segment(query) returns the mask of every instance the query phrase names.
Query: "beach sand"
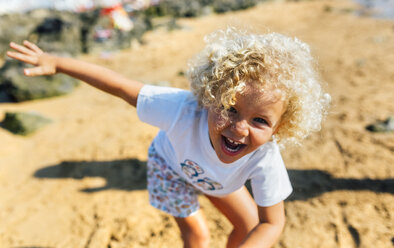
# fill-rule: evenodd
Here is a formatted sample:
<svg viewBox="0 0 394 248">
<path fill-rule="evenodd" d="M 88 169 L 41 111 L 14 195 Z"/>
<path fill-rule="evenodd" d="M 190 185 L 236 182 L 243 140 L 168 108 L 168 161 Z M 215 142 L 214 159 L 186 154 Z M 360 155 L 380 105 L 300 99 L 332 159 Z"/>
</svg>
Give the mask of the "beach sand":
<svg viewBox="0 0 394 248">
<path fill-rule="evenodd" d="M 114 53 L 110 59 L 94 55 L 83 56 L 82 59 L 104 65 L 129 77 L 146 82 L 168 81 L 175 87 L 188 88 L 188 82 L 180 73 L 186 70 L 188 60 L 203 47 L 203 36 L 215 30 L 230 25 L 248 28 L 256 32 L 277 32 L 297 37 L 310 45 L 328 92 L 332 95 L 332 107 L 321 132 L 314 134 L 305 141 L 302 146 L 282 151 L 295 191 L 285 203 L 287 220 L 286 227 L 276 247 L 296 248 L 353 247 L 394 247 L 394 133 L 372 133 L 365 130 L 365 126 L 394 113 L 394 21 L 355 16 L 356 5 L 348 1 L 334 0 L 329 1 L 268 2 L 247 10 L 219 15 L 211 15 L 195 19 L 183 19 L 178 22 L 184 28 L 170 32 L 161 29 L 145 34 L 145 45 L 134 44 L 132 49 Z M 83 84 L 68 96 L 21 103 L 0 103 L 0 120 L 6 111 L 37 111 L 55 121 L 30 137 L 18 137 L 0 128 L 0 247 L 112 247 L 183 247 L 176 224 L 170 216 L 149 206 L 145 179 L 147 148 L 158 130 L 138 120 L 135 109 L 120 100 Z M 211 247 L 225 247 L 226 238 L 231 230 L 231 224 L 201 195 L 201 205 L 207 216 L 212 238 Z"/>
</svg>

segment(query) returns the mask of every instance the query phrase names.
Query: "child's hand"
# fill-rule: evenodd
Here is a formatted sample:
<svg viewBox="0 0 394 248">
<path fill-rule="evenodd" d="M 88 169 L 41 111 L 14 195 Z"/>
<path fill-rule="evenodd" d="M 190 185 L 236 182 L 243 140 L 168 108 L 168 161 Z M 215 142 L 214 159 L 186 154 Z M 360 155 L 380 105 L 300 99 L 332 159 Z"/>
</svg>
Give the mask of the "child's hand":
<svg viewBox="0 0 394 248">
<path fill-rule="evenodd" d="M 24 41 L 23 44 L 24 46 L 19 45 L 12 42 L 10 43 L 10 47 L 17 51 L 16 52 L 8 51 L 7 56 L 21 61 L 27 63 L 34 65 L 35 67 L 27 69 L 24 69 L 24 74 L 27 76 L 32 76 L 51 75 L 56 73 L 56 57 L 43 52 L 39 47 L 32 43 L 28 41 Z"/>
</svg>

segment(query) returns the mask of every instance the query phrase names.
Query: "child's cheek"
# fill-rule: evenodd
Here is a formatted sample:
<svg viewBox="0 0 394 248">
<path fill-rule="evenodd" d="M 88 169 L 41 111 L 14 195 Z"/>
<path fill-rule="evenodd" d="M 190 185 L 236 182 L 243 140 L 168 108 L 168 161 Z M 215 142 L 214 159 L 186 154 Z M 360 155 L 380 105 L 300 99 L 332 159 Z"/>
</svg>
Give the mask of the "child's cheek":
<svg viewBox="0 0 394 248">
<path fill-rule="evenodd" d="M 229 121 L 229 119 L 224 118 L 221 114 L 217 113 L 218 114 L 214 113 L 212 117 L 212 122 L 213 128 L 217 131 L 219 131 L 223 129 L 228 125 Z"/>
</svg>

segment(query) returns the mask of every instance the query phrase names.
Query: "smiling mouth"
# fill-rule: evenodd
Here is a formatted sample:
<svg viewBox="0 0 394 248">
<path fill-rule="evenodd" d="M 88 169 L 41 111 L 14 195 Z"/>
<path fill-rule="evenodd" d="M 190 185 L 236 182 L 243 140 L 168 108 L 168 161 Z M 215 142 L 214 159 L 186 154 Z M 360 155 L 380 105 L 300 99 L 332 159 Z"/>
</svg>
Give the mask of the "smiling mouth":
<svg viewBox="0 0 394 248">
<path fill-rule="evenodd" d="M 240 153 L 246 146 L 246 145 L 235 141 L 224 136 L 222 136 L 222 149 L 227 155 L 234 156 Z"/>
</svg>

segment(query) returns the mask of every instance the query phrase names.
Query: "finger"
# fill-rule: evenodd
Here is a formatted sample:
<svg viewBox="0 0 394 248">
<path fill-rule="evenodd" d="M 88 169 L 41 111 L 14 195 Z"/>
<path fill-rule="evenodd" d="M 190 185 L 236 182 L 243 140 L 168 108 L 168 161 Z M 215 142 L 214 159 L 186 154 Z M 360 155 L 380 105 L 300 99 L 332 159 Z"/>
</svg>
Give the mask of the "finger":
<svg viewBox="0 0 394 248">
<path fill-rule="evenodd" d="M 35 52 L 23 46 L 17 44 L 13 42 L 11 42 L 10 45 L 10 47 L 19 52 L 27 55 L 34 55 Z"/>
<path fill-rule="evenodd" d="M 38 47 L 38 46 L 33 43 L 30 42 L 26 40 L 22 43 L 26 46 L 26 47 L 40 54 L 44 52 Z"/>
<path fill-rule="evenodd" d="M 38 61 L 37 57 L 33 56 L 26 55 L 18 52 L 14 52 L 9 51 L 7 52 L 7 56 L 9 56 L 11 58 L 19 60 L 23 62 L 31 64 L 36 65 Z"/>
</svg>

